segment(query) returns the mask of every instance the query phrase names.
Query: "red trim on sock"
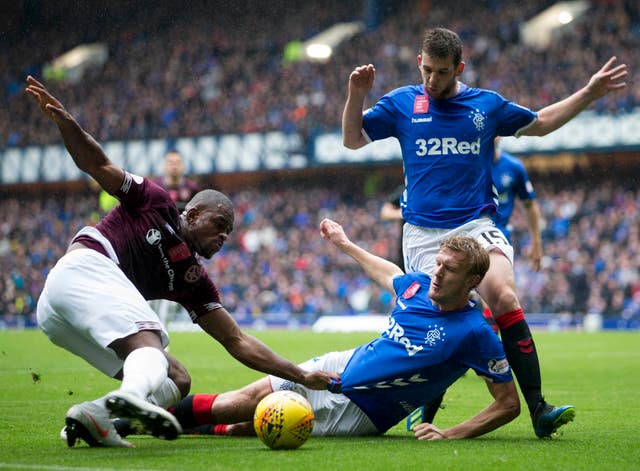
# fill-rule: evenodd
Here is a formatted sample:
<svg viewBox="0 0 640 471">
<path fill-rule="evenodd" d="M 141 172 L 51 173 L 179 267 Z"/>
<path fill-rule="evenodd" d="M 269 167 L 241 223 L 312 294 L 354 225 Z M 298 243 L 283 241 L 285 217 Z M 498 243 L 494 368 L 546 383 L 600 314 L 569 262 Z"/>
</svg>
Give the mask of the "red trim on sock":
<svg viewBox="0 0 640 471">
<path fill-rule="evenodd" d="M 209 394 L 197 394 L 193 396 L 192 408 L 194 419 L 197 425 L 211 424 L 212 420 L 211 413 L 211 408 L 218 394 L 211 395 Z"/>
<path fill-rule="evenodd" d="M 520 352 L 524 354 L 528 354 L 533 353 L 534 349 L 533 339 L 529 338 L 517 342 L 517 345 Z"/>
<path fill-rule="evenodd" d="M 213 434 L 216 435 L 226 435 L 227 425 L 225 424 L 219 424 L 214 427 L 214 431 Z"/>
<path fill-rule="evenodd" d="M 507 312 L 495 317 L 495 320 L 500 329 L 503 330 L 525 319 L 523 309 L 519 308 L 510 312 Z"/>
</svg>

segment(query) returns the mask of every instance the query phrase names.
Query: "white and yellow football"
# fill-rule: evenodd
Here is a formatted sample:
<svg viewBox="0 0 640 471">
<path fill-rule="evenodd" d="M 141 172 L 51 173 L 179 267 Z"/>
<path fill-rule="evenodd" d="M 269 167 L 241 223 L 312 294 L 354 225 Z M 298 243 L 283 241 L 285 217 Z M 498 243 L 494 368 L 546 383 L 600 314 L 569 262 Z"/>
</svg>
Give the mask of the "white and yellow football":
<svg viewBox="0 0 640 471">
<path fill-rule="evenodd" d="M 254 428 L 257 435 L 265 445 L 272 449 L 296 449 L 306 442 L 310 435 L 314 425 L 314 413 L 308 400 L 298 393 L 291 391 L 276 391 L 266 396 L 258 403 L 254 415 Z"/>
</svg>

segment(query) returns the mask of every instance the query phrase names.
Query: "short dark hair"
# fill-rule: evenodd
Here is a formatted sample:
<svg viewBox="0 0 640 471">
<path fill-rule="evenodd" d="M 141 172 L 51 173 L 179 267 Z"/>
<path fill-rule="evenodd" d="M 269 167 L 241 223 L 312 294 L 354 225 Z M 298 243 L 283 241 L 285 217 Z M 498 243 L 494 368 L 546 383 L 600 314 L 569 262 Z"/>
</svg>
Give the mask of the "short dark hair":
<svg viewBox="0 0 640 471">
<path fill-rule="evenodd" d="M 489 268 L 490 260 L 488 251 L 482 247 L 478 241 L 473 238 L 466 236 L 452 236 L 440 242 L 440 249 L 445 248 L 455 252 L 464 254 L 468 264 L 468 271 L 470 275 L 479 275 L 482 280 Z"/>
<path fill-rule="evenodd" d="M 445 28 L 438 27 L 426 29 L 424 33 L 422 42 L 421 53 L 424 53 L 428 56 L 442 59 L 452 57 L 455 66 L 458 66 L 462 60 L 462 42 L 457 33 Z"/>
</svg>

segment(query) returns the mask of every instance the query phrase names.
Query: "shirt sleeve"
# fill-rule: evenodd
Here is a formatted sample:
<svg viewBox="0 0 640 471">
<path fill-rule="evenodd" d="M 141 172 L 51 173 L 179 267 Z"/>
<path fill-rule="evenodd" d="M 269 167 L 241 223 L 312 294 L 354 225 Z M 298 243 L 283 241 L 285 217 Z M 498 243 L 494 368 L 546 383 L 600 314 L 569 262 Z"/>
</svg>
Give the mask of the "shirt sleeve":
<svg viewBox="0 0 640 471">
<path fill-rule="evenodd" d="M 513 380 L 512 372 L 502 345 L 498 337 L 493 331 L 490 326 L 488 324 L 475 327 L 473 334 L 478 347 L 469 352 L 466 359 L 469 367 L 475 371 L 477 375 L 484 377 L 495 383 L 501 383 L 508 382 Z"/>
<path fill-rule="evenodd" d="M 518 137 L 523 130 L 534 123 L 537 118 L 537 113 L 527 108 L 505 99 L 499 95 L 495 93 L 500 105 L 496 108 L 497 116 L 496 122 L 500 123 L 496 133 L 501 136 L 514 136 Z"/>
<path fill-rule="evenodd" d="M 517 170 L 518 174 L 518 184 L 516 188 L 516 192 L 519 198 L 524 201 L 536 199 L 536 196 L 533 185 L 530 180 L 526 169 L 522 163 L 518 161 L 518 166 Z"/>
<path fill-rule="evenodd" d="M 168 194 L 159 186 L 148 179 L 125 171 L 123 183 L 114 196 L 120 201 L 123 206 L 128 207 L 142 207 L 152 202 L 159 203 L 166 203 L 169 199 Z"/>
<path fill-rule="evenodd" d="M 363 115 L 363 130 L 365 137 L 372 141 L 384 139 L 396 135 L 396 108 L 394 103 L 390 94 L 386 94 L 375 105 L 365 111 Z"/>
<path fill-rule="evenodd" d="M 180 299 L 176 299 L 185 309 L 193 322 L 195 323 L 199 317 L 203 316 L 209 312 L 223 307 L 217 288 L 208 275 L 204 271 L 199 282 L 194 285 L 194 289 Z"/>
</svg>

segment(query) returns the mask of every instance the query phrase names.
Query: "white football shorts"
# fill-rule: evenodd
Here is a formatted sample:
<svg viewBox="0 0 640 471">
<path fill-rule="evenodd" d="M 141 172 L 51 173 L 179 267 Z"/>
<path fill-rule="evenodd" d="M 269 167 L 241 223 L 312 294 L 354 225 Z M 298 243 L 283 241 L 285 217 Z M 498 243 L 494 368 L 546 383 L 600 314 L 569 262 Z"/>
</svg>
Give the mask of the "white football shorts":
<svg viewBox="0 0 640 471">
<path fill-rule="evenodd" d="M 497 228 L 491 219 L 486 217 L 471 221 L 453 229 L 427 228 L 413 225 L 409 223 L 403 224 L 403 237 L 402 241 L 404 262 L 407 272 L 422 272 L 431 275 L 435 267 L 435 260 L 441 241 L 449 237 L 456 235 L 468 236 L 474 238 L 488 251 L 498 250 L 504 254 L 513 266 L 514 251 L 512 246 L 499 228 Z"/>
<path fill-rule="evenodd" d="M 353 436 L 380 435 L 379 431 L 363 411 L 345 395 L 332 393 L 327 390 L 311 390 L 299 384 L 273 376 L 269 376 L 273 391 L 286 390 L 291 390 L 304 396 L 310 403 L 313 409 L 315 417 L 314 427 L 312 431 L 312 436 Z M 321 370 L 338 374 L 342 373 L 347 363 L 353 354 L 354 349 L 340 352 L 331 352 L 304 362 L 298 365 L 306 371 L 314 371 Z"/>
<path fill-rule="evenodd" d="M 89 248 L 73 250 L 64 255 L 51 270 L 47 278 L 37 306 L 38 325 L 53 343 L 79 356 L 111 378 L 122 369 L 123 362 L 108 345 L 116 340 L 144 330 L 160 331 L 163 347 L 169 346 L 169 336 L 154 312 L 141 294 L 114 261 Z"/>
</svg>

